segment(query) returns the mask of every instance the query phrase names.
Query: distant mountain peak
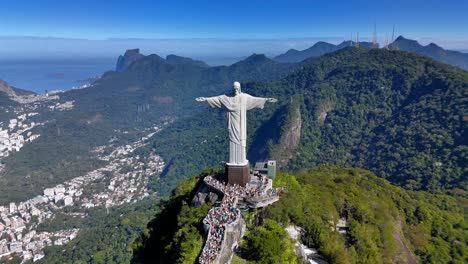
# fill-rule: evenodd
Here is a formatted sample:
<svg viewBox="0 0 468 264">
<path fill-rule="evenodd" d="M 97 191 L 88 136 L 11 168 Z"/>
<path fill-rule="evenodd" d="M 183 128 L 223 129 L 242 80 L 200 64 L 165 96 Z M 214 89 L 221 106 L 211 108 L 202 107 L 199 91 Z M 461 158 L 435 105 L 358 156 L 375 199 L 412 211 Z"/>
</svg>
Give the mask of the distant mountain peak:
<svg viewBox="0 0 468 264">
<path fill-rule="evenodd" d="M 418 41 L 410 39 L 404 38 L 403 36 L 399 36 L 394 42 L 395 46 L 399 49 L 412 52 L 416 52 L 419 49 L 423 47 Z"/>
<path fill-rule="evenodd" d="M 266 54 L 257 54 L 255 53 L 246 58 L 246 60 L 257 59 L 269 59 L 264 55 Z"/>
<path fill-rule="evenodd" d="M 196 60 L 186 57 L 179 56 L 177 55 L 171 54 L 166 56 L 166 61 L 171 64 L 178 65 L 183 65 L 187 64 L 196 65 L 202 67 L 210 67 L 206 63 L 200 60 Z"/>
<path fill-rule="evenodd" d="M 303 61 L 307 59 L 321 56 L 328 53 L 334 52 L 341 49 L 346 47 L 353 46 L 356 42 L 348 40 L 337 45 L 323 41 L 319 41 L 310 47 L 304 50 L 300 51 L 293 49 L 288 50 L 286 53 L 277 56 L 273 59 L 278 62 L 289 63 L 294 63 Z M 359 46 L 369 49 L 373 47 L 373 44 L 370 42 L 359 42 Z"/>
<path fill-rule="evenodd" d="M 401 35 L 394 41 L 397 42 L 404 42 L 415 43 L 419 44 L 418 41 L 411 39 L 406 38 Z"/>
<path fill-rule="evenodd" d="M 116 66 L 116 71 L 119 72 L 125 71 L 132 63 L 144 57 L 145 56 L 141 54 L 139 48 L 134 48 L 136 49 L 127 49 L 124 55 L 120 55 L 118 58 Z"/>
<path fill-rule="evenodd" d="M 389 47 L 394 47 L 399 50 L 421 54 L 431 57 L 436 60 L 445 63 L 457 66 L 468 71 L 468 54 L 456 51 L 446 50 L 434 43 L 431 43 L 425 46 L 420 44 L 418 41 L 406 38 L 400 34 Z M 296 63 L 312 58 L 316 58 L 328 53 L 334 52 L 341 49 L 352 46 L 356 46 L 356 42 L 352 40 L 346 40 L 337 45 L 329 43 L 323 41 L 319 41 L 307 49 L 299 51 L 294 49 L 290 49 L 286 52 L 275 57 L 274 58 L 275 61 L 285 63 Z M 360 41 L 357 46 L 368 49 L 374 48 L 374 44 L 371 42 Z"/>
<path fill-rule="evenodd" d="M 431 43 L 426 46 L 426 48 L 435 49 L 439 49 L 443 50 L 443 48 L 434 43 L 431 42 Z"/>
<path fill-rule="evenodd" d="M 400 41 L 411 40 L 404 37 L 401 35 L 400 36 L 399 35 L 395 41 Z"/>
<path fill-rule="evenodd" d="M 334 46 L 336 45 L 323 41 L 320 41 L 316 42 L 313 46 L 313 47 L 328 46 Z"/>
<path fill-rule="evenodd" d="M 234 65 L 258 65 L 263 64 L 267 62 L 271 63 L 271 62 L 275 63 L 276 62 L 272 60 L 267 57 L 263 54 L 257 54 L 255 53 L 238 62 L 233 64 Z"/>
</svg>

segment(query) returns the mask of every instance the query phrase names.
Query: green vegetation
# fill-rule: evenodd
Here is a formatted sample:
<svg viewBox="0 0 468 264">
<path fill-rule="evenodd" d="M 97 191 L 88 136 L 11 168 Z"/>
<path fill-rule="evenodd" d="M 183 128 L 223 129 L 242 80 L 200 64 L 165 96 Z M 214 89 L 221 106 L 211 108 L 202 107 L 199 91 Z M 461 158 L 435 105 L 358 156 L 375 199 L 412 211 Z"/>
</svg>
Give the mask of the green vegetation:
<svg viewBox="0 0 468 264">
<path fill-rule="evenodd" d="M 68 229 L 77 227 L 81 229 L 77 237 L 73 240 L 64 246 L 58 246 L 46 247 L 45 251 L 46 257 L 36 263 L 45 263 L 49 264 L 54 263 L 60 264 L 95 263 L 129 263 L 133 256 L 134 250 L 138 247 L 141 234 L 148 232 L 146 225 L 159 209 L 159 201 L 154 199 L 145 199 L 134 204 L 122 206 L 110 209 L 109 213 L 101 209 L 94 209 L 89 212 L 89 216 L 85 219 L 68 217 L 63 215 L 60 215 L 50 223 L 43 224 L 41 228 L 45 230 L 53 230 L 57 229 L 56 222 L 60 220 L 66 220 L 66 222 L 60 224 L 60 227 Z"/>
<path fill-rule="evenodd" d="M 233 258 L 233 263 L 302 263 L 300 258 L 295 255 L 294 245 L 284 230 L 289 224 L 302 227 L 301 242 L 310 247 L 318 249 L 319 253 L 330 263 L 407 263 L 416 261 L 422 263 L 464 263 L 468 257 L 468 231 L 464 220 L 467 203 L 466 198 L 443 195 L 436 195 L 421 191 L 409 191 L 396 186 L 366 170 L 342 168 L 331 166 L 322 166 L 296 173 L 280 173 L 273 184 L 278 187 L 286 187 L 287 191 L 277 203 L 260 210 L 254 210 L 243 215 L 247 225 L 247 232 L 240 244 L 241 252 Z M 204 234 L 201 228 L 204 215 L 209 209 L 209 204 L 199 208 L 189 207 L 190 201 L 197 188 L 197 177 L 182 182 L 175 190 L 163 209 L 151 223 L 149 236 L 144 236 L 142 250 L 137 251 L 135 263 L 194 263 L 202 249 Z M 346 234 L 338 233 L 335 228 L 340 219 L 346 219 Z"/>
<path fill-rule="evenodd" d="M 288 83 L 297 89 L 304 89 L 305 104 L 303 113 L 312 121 L 304 127 L 298 156 L 290 164 L 291 168 L 300 169 L 308 164 L 313 165 L 328 163 L 347 166 L 367 168 L 392 182 L 410 189 L 435 191 L 457 187 L 465 189 L 468 184 L 463 176 L 466 172 L 467 154 L 466 141 L 463 136 L 465 127 L 463 117 L 468 110 L 463 98 L 468 98 L 468 73 L 439 63 L 422 56 L 393 51 L 353 49 L 348 49 L 322 58 L 308 67 L 289 77 Z M 323 122 L 319 117 L 322 112 L 327 112 L 327 117 Z M 324 111 L 327 105 L 331 105 L 328 111 Z"/>
<path fill-rule="evenodd" d="M 272 220 L 266 220 L 264 225 L 256 227 L 245 235 L 243 246 L 242 244 L 241 247 L 242 253 L 245 258 L 256 262 L 257 263 L 273 264 L 280 263 L 297 263 L 297 257 L 295 253 L 294 243 L 288 236 L 288 235 L 281 225 Z"/>
<path fill-rule="evenodd" d="M 148 225 L 150 230 L 148 235 L 143 235 L 138 241 L 143 244 L 139 249 L 135 251 L 135 258 L 132 260 L 136 263 L 196 263 L 199 255 L 204 245 L 204 239 L 206 239 L 206 234 L 202 227 L 202 221 L 213 204 L 206 204 L 200 207 L 194 207 L 190 206 L 191 201 L 199 186 L 203 177 L 213 172 L 213 170 L 206 170 L 198 177 L 194 177 L 181 181 L 173 191 L 169 200 L 162 203 L 162 210 Z M 254 227 L 247 233 L 245 242 L 241 248 L 245 254 L 244 258 L 261 263 L 296 263 L 297 258 L 294 252 L 294 245 L 287 235 L 282 226 L 272 220 L 268 220 L 263 225 Z M 237 261 L 243 262 L 243 260 L 237 257 Z"/>
<path fill-rule="evenodd" d="M 288 192 L 276 203 L 252 216 L 240 256 L 236 256 L 236 261 L 274 262 L 280 260 L 295 262 L 289 251 L 291 243 L 278 228 L 293 224 L 303 227 L 302 242 L 317 249 L 331 263 L 361 263 L 406 262 L 414 258 L 423 263 L 464 263 L 467 259 L 467 227 L 465 222 L 468 152 L 466 130 L 468 73 L 421 56 L 404 52 L 372 49 L 346 48 L 305 63 L 301 68 L 277 82 L 246 82 L 242 89 L 253 95 L 279 98 L 279 103 L 267 106 L 264 110 L 249 112 L 249 159 L 253 161 L 282 154 L 293 174 L 280 174 L 275 182 L 276 186 L 287 186 Z M 41 112 L 42 116 L 33 118 L 35 122 L 50 121 L 36 130 L 42 136 L 5 160 L 5 171 L 0 176 L 0 202 L 29 199 L 46 187 L 80 175 L 103 164 L 89 155 L 89 150 L 115 139 L 122 144 L 141 136 L 141 130 L 164 121 L 166 116 L 176 116 L 177 120 L 153 139 L 151 146 L 138 150 L 142 155 L 150 148 L 155 148 L 168 164 L 160 179 L 154 178 L 150 185 L 162 194 L 167 194 L 183 179 L 207 167 L 218 167 L 227 154 L 227 136 L 224 115 L 195 103 L 193 97 L 216 95 L 227 90 L 233 80 L 263 80 L 275 79 L 297 66 L 275 64 L 261 56 L 254 56 L 243 62 L 229 67 L 201 67 L 189 64 L 173 65 L 155 55 L 146 57 L 122 73 L 109 72 L 90 89 L 71 91 L 63 94 L 61 100 L 75 100 L 75 109 L 62 112 Z M 170 199 L 162 203 L 161 211 L 145 230 L 145 225 L 155 211 L 154 205 L 131 205 L 111 211 L 109 215 L 96 211 L 84 222 L 63 218 L 65 226 L 80 226 L 85 230 L 64 249 L 51 246 L 43 263 L 123 263 L 130 262 L 193 263 L 202 249 L 204 234 L 200 224 L 210 205 L 194 208 L 188 205 L 197 185 L 197 178 L 184 181 L 173 191 Z M 301 123 L 300 140 L 297 146 L 284 150 L 285 145 L 290 145 L 287 137 L 300 115 Z M 394 186 L 366 170 L 319 167 L 305 172 L 301 169 L 321 164 L 367 169 L 406 190 Z M 342 235 L 332 230 L 340 218 L 347 218 L 347 235 Z M 268 257 L 260 252 L 277 248 L 285 249 Z M 128 135 L 116 130 L 128 130 Z"/>
<path fill-rule="evenodd" d="M 142 131 L 155 125 L 159 126 L 164 122 L 173 118 L 183 119 L 201 112 L 203 108 L 193 99 L 200 96 L 215 95 L 228 91 L 235 80 L 267 80 L 278 79 L 294 69 L 298 65 L 277 63 L 261 55 L 255 55 L 230 66 L 202 67 L 196 62 L 180 64 L 171 63 L 156 55 L 144 57 L 124 72 L 108 72 L 94 84 L 93 88 L 68 91 L 60 94 L 60 102 L 74 101 L 74 108 L 66 111 L 50 111 L 47 106 L 37 109 L 40 114 L 30 119 L 36 123 L 47 122 L 44 126 L 36 127 L 33 132 L 42 135 L 31 144 L 27 144 L 19 153 L 14 153 L 3 161 L 5 165 L 5 171 L 0 173 L 0 203 L 25 200 L 41 193 L 43 189 L 81 175 L 102 165 L 89 151 L 95 147 L 105 145 L 112 139 L 117 139 L 116 143 L 126 144 L 143 136 Z M 18 105 L 6 97 L 0 90 L 0 110 L 4 107 Z M 11 114 L 0 111 L 0 122 L 7 121 Z M 178 154 L 173 154 L 167 161 L 174 160 Z M 168 193 L 175 185 L 177 181 L 172 181 Z M 191 175 L 201 170 L 193 168 Z M 8 105 L 1 104 L 8 101 Z"/>
<path fill-rule="evenodd" d="M 38 225 L 35 232 L 56 232 L 62 230 L 86 227 L 86 219 L 61 212 L 57 212 L 53 218 Z"/>
<path fill-rule="evenodd" d="M 412 190 L 446 191 L 457 188 L 466 191 L 467 158 L 466 125 L 468 73 L 422 56 L 404 52 L 372 49 L 345 48 L 339 51 L 302 63 L 302 67 L 281 80 L 274 82 L 246 82 L 242 89 L 253 95 L 277 97 L 280 103 L 268 105 L 264 110 L 249 112 L 249 160 L 254 161 L 271 157 L 288 162 L 286 168 L 293 170 L 327 164 L 368 169 L 396 184 Z M 267 80 L 281 77 L 299 66 L 275 63 L 259 54 L 228 67 L 201 67 L 195 64 L 172 64 L 155 55 L 144 58 L 123 73 L 109 72 L 90 89 L 76 90 L 61 94 L 61 101 L 75 100 L 75 108 L 69 111 L 57 112 L 43 111 L 41 117 L 35 116 L 34 122 L 49 121 L 45 126 L 34 130 L 42 136 L 5 160 L 5 170 L 0 176 L 0 201 L 7 202 L 7 198 L 19 201 L 35 196 L 44 188 L 77 176 L 103 164 L 89 155 L 89 150 L 116 138 L 123 144 L 142 135 L 140 131 L 148 126 L 164 122 L 166 115 L 178 118 L 155 138 L 152 145 L 168 164 L 160 182 L 155 178 L 151 187 L 163 194 L 168 194 L 178 181 L 207 167 L 219 167 L 226 158 L 227 134 L 224 115 L 194 101 L 194 97 L 216 95 L 228 90 L 233 80 Z M 288 136 L 298 108 L 302 123 L 298 145 L 289 144 Z M 130 132 L 125 134 L 116 130 Z"/>
<path fill-rule="evenodd" d="M 162 211 L 148 224 L 149 230 L 149 235 L 143 235 L 140 240 L 143 244 L 136 253 L 134 261 L 138 263 L 195 263 L 201 251 L 204 244 L 204 231 L 201 224 L 212 205 L 208 204 L 198 208 L 189 206 L 191 199 L 197 190 L 200 181 L 196 176 L 181 182 L 173 191 L 170 199 L 162 203 Z M 207 174 L 203 173 L 201 177 Z"/>
<path fill-rule="evenodd" d="M 304 228 L 301 240 L 308 246 L 318 248 L 320 253 L 331 263 L 381 263 L 396 262 L 405 263 L 415 257 L 422 263 L 464 263 L 468 256 L 468 234 L 464 220 L 467 199 L 442 195 L 435 195 L 424 192 L 407 191 L 395 186 L 367 171 L 354 169 L 345 169 L 329 166 L 322 166 L 315 169 L 300 172 L 296 174 L 280 174 L 275 182 L 276 186 L 286 186 L 288 191 L 278 202 L 260 212 L 262 218 L 274 220 L 285 225 L 293 224 Z M 341 216 L 347 220 L 347 234 L 343 236 L 336 232 L 334 228 Z"/>
<path fill-rule="evenodd" d="M 302 123 L 299 145 L 290 151 L 292 157 L 286 168 L 293 170 L 327 164 L 368 169 L 393 183 L 412 190 L 426 190 L 437 192 L 455 188 L 467 190 L 466 168 L 468 153 L 465 130 L 467 106 L 464 102 L 468 96 L 468 73 L 451 66 L 438 63 L 424 56 L 398 51 L 356 48 L 347 48 L 311 61 L 304 62 L 304 66 L 280 81 L 271 83 L 254 82 L 244 85 L 244 91 L 254 95 L 279 98 L 279 104 L 269 105 L 262 111 L 253 111 L 249 115 L 248 133 L 250 146 L 248 158 L 253 161 L 274 156 L 284 151 L 283 136 L 291 130 L 290 123 L 291 109 L 299 109 Z M 207 166 L 217 167 L 222 159 L 226 144 L 225 124 L 222 116 L 206 107 L 204 113 L 188 122 L 184 119 L 172 125 L 171 129 L 163 132 L 154 142 L 163 158 L 172 161 L 163 175 L 163 181 L 172 185 L 183 175 L 191 175 Z M 167 138 L 179 139 L 171 144 Z"/>
</svg>

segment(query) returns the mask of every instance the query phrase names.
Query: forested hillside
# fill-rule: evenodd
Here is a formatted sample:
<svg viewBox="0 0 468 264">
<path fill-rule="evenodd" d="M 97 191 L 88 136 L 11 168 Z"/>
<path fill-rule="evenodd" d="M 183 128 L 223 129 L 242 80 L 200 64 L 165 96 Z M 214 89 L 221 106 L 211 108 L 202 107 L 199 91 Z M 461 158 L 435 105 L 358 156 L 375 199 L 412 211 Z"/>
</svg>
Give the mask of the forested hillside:
<svg viewBox="0 0 468 264">
<path fill-rule="evenodd" d="M 27 145 L 20 151 L 2 160 L 6 169 L 0 172 L 0 202 L 22 201 L 41 193 L 44 188 L 81 175 L 102 165 L 91 152 L 95 147 L 106 145 L 111 141 L 117 144 L 126 144 L 142 137 L 151 128 L 176 120 L 183 119 L 201 112 L 194 98 L 204 94 L 219 94 L 229 91 L 234 80 L 273 80 L 278 79 L 297 68 L 298 64 L 282 64 L 269 59 L 262 55 L 254 55 L 230 66 L 207 67 L 199 62 L 169 55 L 168 61 L 154 54 L 143 57 L 131 65 L 123 72 L 107 72 L 89 88 L 73 90 L 58 94 L 59 100 L 27 106 L 40 114 L 32 118 L 33 122 L 45 124 L 35 128 L 34 132 L 41 135 L 36 141 Z M 73 102 L 73 108 L 66 111 L 50 111 L 55 103 Z M 0 119 L 17 118 L 10 113 L 0 113 Z M 0 103 L 8 98 L 0 90 Z M 8 103 L 17 104 L 9 99 Z"/>
<path fill-rule="evenodd" d="M 244 91 L 256 96 L 275 97 L 280 101 L 275 105 L 268 105 L 262 110 L 253 110 L 249 115 L 248 133 L 250 146 L 248 158 L 251 162 L 271 156 L 285 160 L 285 168 L 296 170 L 325 163 L 362 168 L 366 168 L 394 183 L 409 189 L 434 191 L 457 188 L 465 189 L 468 184 L 466 175 L 467 153 L 466 134 L 468 86 L 468 73 L 457 68 L 442 64 L 424 56 L 398 51 L 356 48 L 350 47 L 305 63 L 303 67 L 278 82 L 257 82 L 244 84 Z M 209 109 L 204 105 L 199 105 L 206 110 L 204 114 L 176 123 L 156 138 L 153 144 L 167 160 L 171 161 L 164 174 L 162 184 L 173 183 L 184 175 L 191 175 L 207 166 L 219 166 L 226 154 L 226 133 L 224 117 L 216 110 Z M 285 134 L 293 131 L 296 126 L 294 136 L 301 138 L 296 146 L 278 157 L 278 149 L 284 147 Z M 297 127 L 300 123 L 300 135 L 297 135 Z"/>
<path fill-rule="evenodd" d="M 399 36 L 395 41 L 385 46 L 380 46 L 382 48 L 405 51 L 425 55 L 434 59 L 440 62 L 456 66 L 464 70 L 468 70 L 468 54 L 452 50 L 447 50 L 434 43 L 431 43 L 425 46 L 418 43 L 418 41 Z M 369 49 L 377 47 L 371 42 L 366 42 L 344 41 L 337 45 L 321 41 L 319 41 L 309 48 L 300 51 L 293 49 L 288 50 L 286 53 L 278 55 L 273 59 L 279 62 L 300 62 L 307 59 L 314 58 L 351 46 L 357 46 Z"/>
<path fill-rule="evenodd" d="M 421 263 L 464 263 L 468 255 L 466 223 L 464 221 L 464 210 L 466 210 L 466 198 L 432 194 L 419 191 L 408 191 L 396 186 L 368 171 L 327 166 L 320 167 L 291 174 L 281 173 L 273 183 L 278 187 L 287 187 L 287 193 L 282 196 L 278 202 L 261 210 L 246 212 L 243 216 L 247 223 L 247 232 L 236 259 L 241 258 L 250 263 L 282 263 L 301 263 L 299 258 L 294 255 L 293 244 L 283 229 L 288 225 L 302 226 L 301 241 L 309 247 L 318 249 L 319 253 L 330 263 L 413 263 L 417 261 Z M 149 225 L 150 233 L 142 237 L 143 242 L 134 259 L 136 263 L 195 263 L 203 245 L 204 233 L 200 224 L 210 206 L 190 207 L 190 201 L 197 188 L 197 177 L 181 182 L 173 192 L 170 200 L 164 204 L 162 210 Z M 346 222 L 346 232 L 342 235 L 334 229 L 340 218 Z"/>
<path fill-rule="evenodd" d="M 68 214 L 62 214 L 58 216 L 50 222 L 39 227 L 41 231 L 59 230 L 61 228 L 80 228 L 81 232 L 73 241 L 65 246 L 55 246 L 47 248 L 45 258 L 35 263 L 53 264 L 70 264 L 93 263 L 99 264 L 124 263 L 129 263 L 133 257 L 133 250 L 138 244 L 141 235 L 146 229 L 147 224 L 158 210 L 159 206 L 159 199 L 144 199 L 134 204 L 129 204 L 110 209 L 108 211 L 101 209 L 90 210 L 87 218 L 74 217 Z"/>
</svg>

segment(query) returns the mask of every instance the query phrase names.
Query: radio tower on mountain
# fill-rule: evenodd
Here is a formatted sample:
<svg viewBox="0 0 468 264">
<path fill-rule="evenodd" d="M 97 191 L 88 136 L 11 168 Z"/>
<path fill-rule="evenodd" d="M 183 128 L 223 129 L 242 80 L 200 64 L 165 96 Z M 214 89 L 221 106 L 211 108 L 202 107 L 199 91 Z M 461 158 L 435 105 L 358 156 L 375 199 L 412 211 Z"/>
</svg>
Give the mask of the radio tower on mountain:
<svg viewBox="0 0 468 264">
<path fill-rule="evenodd" d="M 384 43 L 384 47 L 385 49 L 389 49 L 388 34 L 389 33 L 386 33 L 385 42 Z"/>
<path fill-rule="evenodd" d="M 393 26 L 392 32 L 392 36 L 390 45 L 390 49 L 394 50 L 395 48 L 396 50 L 395 39 L 395 26 Z"/>
<path fill-rule="evenodd" d="M 376 24 L 374 21 L 374 28 L 373 35 L 372 44 L 372 48 L 379 48 L 379 44 L 377 39 L 377 35 Z"/>
</svg>

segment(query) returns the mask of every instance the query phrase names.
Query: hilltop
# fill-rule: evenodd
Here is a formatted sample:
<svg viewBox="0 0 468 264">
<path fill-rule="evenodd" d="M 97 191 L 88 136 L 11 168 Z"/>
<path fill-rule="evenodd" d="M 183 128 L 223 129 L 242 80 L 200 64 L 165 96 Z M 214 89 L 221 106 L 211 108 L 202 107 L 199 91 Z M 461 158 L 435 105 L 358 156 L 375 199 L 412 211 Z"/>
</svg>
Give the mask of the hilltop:
<svg viewBox="0 0 468 264">
<path fill-rule="evenodd" d="M 264 111 L 251 113 L 249 124 L 250 146 L 249 159 L 253 161 L 271 157 L 277 159 L 283 167 L 293 169 L 325 163 L 366 168 L 396 184 L 409 188 L 437 191 L 468 186 L 462 176 L 467 170 L 462 166 L 466 162 L 464 132 L 466 109 L 462 101 L 466 97 L 467 73 L 422 56 L 399 51 L 350 47 L 298 64 L 277 63 L 263 55 L 254 55 L 231 66 L 207 67 L 196 61 L 182 59 L 183 63 L 172 63 L 156 55 L 148 55 L 138 60 L 123 72 L 109 72 L 88 88 L 61 93 L 34 107 L 39 115 L 34 116 L 32 122 L 45 124 L 35 128 L 36 133 L 44 136 L 3 160 L 5 169 L 0 174 L 0 178 L 10 189 L 1 193 L 11 198 L 24 199 L 41 192 L 44 187 L 59 183 L 101 166 L 101 162 L 91 159 L 90 151 L 112 140 L 125 144 L 141 136 L 140 130 L 171 123 L 150 144 L 164 159 L 167 165 L 154 187 L 163 192 L 170 191 L 177 181 L 206 167 L 218 166 L 219 160 L 223 160 L 226 132 L 223 128 L 224 117 L 195 102 L 194 97 L 217 95 L 228 91 L 233 79 L 244 82 L 244 90 L 251 94 L 279 98 L 280 103 Z M 32 180 L 26 192 L 21 186 L 25 176 Z M 67 111 L 50 111 L 58 105 L 68 105 Z M 13 117 L 10 110 L 5 120 Z M 267 126 L 280 127 L 271 131 Z M 12 197 L 10 191 L 16 190 Z"/>
<path fill-rule="evenodd" d="M 463 206 L 467 202 L 462 198 L 456 198 L 444 195 L 433 195 L 423 192 L 411 192 L 392 185 L 369 171 L 329 166 L 321 166 L 314 169 L 304 170 L 298 173 L 281 173 L 274 182 L 275 186 L 287 187 L 287 193 L 280 197 L 280 201 L 263 209 L 256 210 L 242 213 L 247 223 L 247 232 L 234 259 L 238 262 L 240 257 L 247 263 L 300 263 L 301 259 L 294 253 L 294 241 L 290 239 L 284 229 L 289 226 L 301 227 L 300 241 L 308 247 L 317 249 L 322 258 L 331 263 L 416 263 L 416 261 L 423 263 L 461 263 L 466 256 L 466 240 L 468 235 L 464 229 Z M 201 251 L 205 235 L 200 223 L 211 205 L 195 207 L 189 205 L 198 185 L 198 178 L 192 178 L 179 184 L 163 207 L 161 212 L 149 223 L 149 233 L 138 240 L 135 263 L 195 263 Z"/>
<path fill-rule="evenodd" d="M 409 52 L 412 52 L 428 56 L 438 61 L 448 64 L 456 66 L 468 71 L 468 54 L 456 51 L 448 50 L 444 49 L 436 44 L 435 43 L 431 43 L 425 46 L 421 45 L 417 41 L 406 38 L 402 36 L 399 36 L 392 45 L 397 49 Z"/>
<path fill-rule="evenodd" d="M 4 115 L 4 125 L 24 113 L 37 113 L 31 122 L 44 124 L 34 128 L 35 133 L 41 135 L 34 143 L 26 144 L 21 151 L 15 152 L 3 159 L 4 169 L 0 171 L 0 202 L 21 201 L 42 193 L 43 189 L 79 176 L 102 166 L 102 162 L 92 154 L 94 149 L 114 142 L 125 145 L 139 139 L 149 130 L 166 125 L 177 119 L 186 118 L 200 112 L 194 98 L 204 94 L 228 92 L 234 80 L 272 80 L 280 78 L 297 68 L 299 64 L 282 64 L 267 58 L 263 55 L 253 55 L 230 66 L 209 67 L 198 61 L 171 55 L 166 59 L 154 54 L 141 57 L 132 63 L 122 72 L 109 71 L 91 85 L 80 89 L 76 89 L 47 96 L 38 96 L 38 100 L 20 104 L 5 97 L 9 104 L 1 104 L 8 110 L 0 114 L 0 119 Z M 63 111 L 56 107 L 66 105 Z M 24 181 L 28 181 L 28 187 L 24 187 Z M 0 100 L 2 100 L 4 93 L 0 92 Z"/>
<path fill-rule="evenodd" d="M 446 50 L 434 43 L 431 43 L 425 46 L 421 45 L 415 40 L 408 39 L 400 35 L 396 40 L 384 48 L 392 49 L 421 54 L 432 58 L 440 62 L 460 67 L 461 69 L 468 70 L 468 54 L 456 51 Z M 274 60 L 281 62 L 300 62 L 307 59 L 314 58 L 348 47 L 357 45 L 357 43 L 353 41 L 344 41 L 337 45 L 321 41 L 319 41 L 309 48 L 301 51 L 293 49 L 289 50 L 285 53 L 274 57 Z M 359 46 L 368 49 L 374 48 L 372 42 L 359 42 Z"/>
<path fill-rule="evenodd" d="M 466 145 L 465 130 L 467 109 L 463 101 L 467 96 L 468 74 L 464 71 L 437 62 L 424 56 L 398 51 L 349 47 L 305 62 L 301 68 L 279 81 L 273 82 L 253 82 L 244 84 L 244 91 L 253 95 L 279 98 L 279 103 L 267 109 L 249 114 L 249 160 L 254 161 L 270 157 L 279 161 L 284 168 L 295 170 L 324 163 L 366 168 L 396 184 L 409 189 L 438 191 L 456 188 L 466 188 Z M 218 160 L 226 154 L 222 150 L 226 148 L 223 118 L 204 107 L 205 114 L 175 123 L 154 140 L 153 145 L 159 147 L 159 152 L 169 163 L 162 175 L 162 186 L 171 186 L 184 175 L 190 175 L 205 167 L 216 167 Z M 185 149 L 182 153 L 174 151 L 178 149 Z"/>
<path fill-rule="evenodd" d="M 201 62 L 182 57 L 149 55 L 132 62 L 123 72 L 108 72 L 91 85 L 69 91 L 42 95 L 24 94 L 12 88 L 18 101 L 0 91 L 7 103 L 0 105 L 3 122 L 2 142 L 10 146 L 0 164 L 0 203 L 5 206 L 12 201 L 33 202 L 37 207 L 27 207 L 18 203 L 5 207 L 16 224 L 30 225 L 38 233 L 22 237 L 26 248 L 32 236 L 45 241 L 68 239 L 62 228 L 72 229 L 74 235 L 80 230 L 75 244 L 63 252 L 57 247 L 44 249 L 47 255 L 86 261 L 103 262 L 118 259 L 128 263 L 146 238 L 138 235 L 146 232 L 145 223 L 152 217 L 144 210 L 159 210 L 159 204 L 153 208 L 148 200 L 168 195 L 178 183 L 208 167 L 219 167 L 227 157 L 227 134 L 224 115 L 194 101 L 195 97 L 229 93 L 233 80 L 241 80 L 243 91 L 256 96 L 279 98 L 278 103 L 249 114 L 248 133 L 248 157 L 251 163 L 269 158 L 277 160 L 282 169 L 292 172 L 300 183 L 303 169 L 325 164 L 369 170 L 406 190 L 384 184 L 387 189 L 410 195 L 411 199 L 399 200 L 387 193 L 403 211 L 392 215 L 411 220 L 411 207 L 420 205 L 412 190 L 425 190 L 433 193 L 418 192 L 438 208 L 426 207 L 417 219 L 427 219 L 427 212 L 450 211 L 442 219 L 414 231 L 421 240 L 407 237 L 416 221 L 405 222 L 407 229 L 393 240 L 371 226 L 384 224 L 379 217 L 366 218 L 380 207 L 358 208 L 370 226 L 356 229 L 355 240 L 342 240 L 335 235 L 323 231 L 332 241 L 310 238 L 308 245 L 317 247 L 325 258 L 338 262 L 337 256 L 344 256 L 344 261 L 367 256 L 370 262 L 380 259 L 393 258 L 398 251 L 407 260 L 415 257 L 425 262 L 458 259 L 466 250 L 458 246 L 465 236 L 460 235 L 459 211 L 451 211 L 444 206 L 458 210 L 458 196 L 466 198 L 466 105 L 468 77 L 467 72 L 417 54 L 394 50 L 348 47 L 298 63 L 279 63 L 263 55 L 255 54 L 231 66 L 208 67 Z M 289 223 L 306 229 L 300 214 L 290 213 L 290 220 L 282 215 L 287 208 L 281 207 L 270 215 L 254 215 L 266 223 L 256 222 L 251 235 L 246 237 L 245 255 L 236 256 L 251 260 L 263 258 L 248 250 L 253 248 L 262 253 L 256 236 L 287 238 L 282 227 Z M 181 242 L 189 259 L 196 257 L 201 234 L 193 233 L 198 218 L 182 217 L 190 230 L 183 228 L 177 241 L 166 241 L 171 255 Z M 81 194 L 70 203 L 48 194 L 46 199 L 35 196 L 52 187 L 65 190 L 67 196 L 77 191 Z M 271 248 L 285 248 L 290 253 L 274 257 L 291 260 L 295 258 L 289 239 L 272 240 Z M 18 213 L 25 217 L 38 210 L 44 222 L 37 228 L 37 218 L 19 221 Z M 196 179 L 181 185 L 176 192 L 193 190 Z M 331 183 L 322 178 L 317 185 L 331 187 L 341 184 L 341 180 Z M 206 206 L 194 211 L 186 208 L 188 214 L 203 215 Z M 356 193 L 363 193 L 378 200 L 361 184 Z M 393 218 L 385 217 L 393 227 L 387 230 L 400 230 Z M 333 200 L 337 208 L 347 203 L 325 196 L 324 200 Z M 98 214 L 106 205 L 112 215 Z M 353 175 L 369 175 L 363 170 L 354 170 Z M 339 212 L 339 223 L 350 217 Z M 452 223 L 453 232 L 439 222 Z M 382 245 L 372 237 L 379 237 L 388 244 Z M 43 243 L 34 254 L 41 256 Z M 355 178 L 345 178 L 346 187 Z M 301 204 L 301 200 L 292 200 L 291 205 Z M 356 248 L 346 248 L 347 243 L 354 243 Z M 92 217 L 92 221 L 82 221 L 84 216 Z M 440 255 L 432 249 L 441 246 Z M 308 201 L 322 198 L 306 196 Z M 125 219 L 118 213 L 125 209 Z M 446 248 L 449 243 L 456 252 Z M 118 236 L 122 243 L 112 240 Z M 186 238 L 197 238 L 185 243 Z M 372 175 L 366 181 L 374 182 Z"/>
<path fill-rule="evenodd" d="M 287 63 L 291 63 L 298 62 L 311 58 L 319 57 L 325 54 L 337 51 L 344 48 L 349 47 L 356 45 L 356 42 L 347 40 L 337 45 L 322 41 L 319 41 L 309 48 L 300 51 L 295 49 L 291 49 L 286 52 L 275 57 L 273 59 L 279 62 Z M 371 42 L 359 42 L 359 46 L 369 49 L 373 46 Z"/>
</svg>

